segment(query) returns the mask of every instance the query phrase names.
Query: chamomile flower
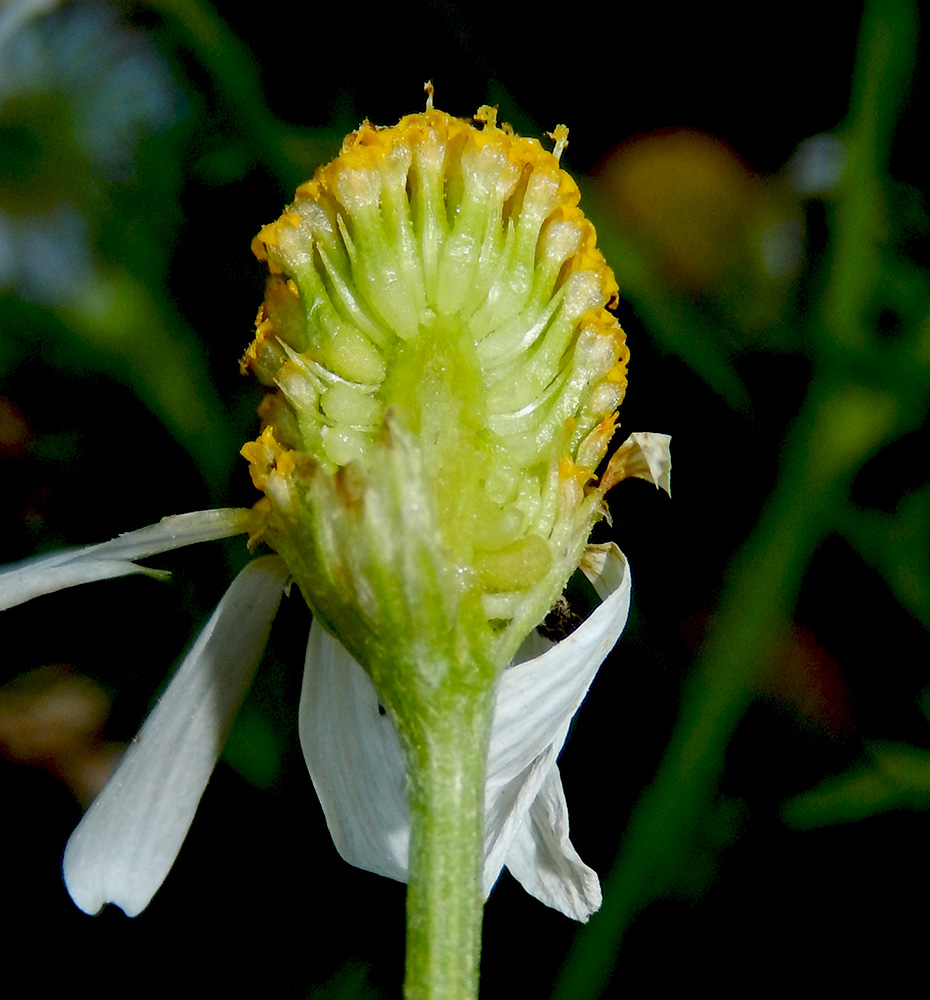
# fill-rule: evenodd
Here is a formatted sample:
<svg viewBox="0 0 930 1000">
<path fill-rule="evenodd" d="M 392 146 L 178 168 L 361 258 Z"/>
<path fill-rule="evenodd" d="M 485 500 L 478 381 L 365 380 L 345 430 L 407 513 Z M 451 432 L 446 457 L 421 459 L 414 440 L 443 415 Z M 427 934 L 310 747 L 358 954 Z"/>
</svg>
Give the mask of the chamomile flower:
<svg viewBox="0 0 930 1000">
<path fill-rule="evenodd" d="M 96 546 L 44 557 L 0 574 L 0 608 L 75 584 L 132 573 L 158 574 L 137 561 L 183 545 L 244 533 L 275 552 L 255 559 L 238 575 L 109 782 L 69 841 L 64 863 L 66 883 L 77 904 L 90 913 L 113 901 L 132 915 L 145 908 L 176 857 L 238 706 L 253 676 L 282 594 L 293 582 L 313 611 L 299 715 L 300 741 L 336 847 L 350 863 L 410 883 L 416 909 L 421 892 L 448 903 L 461 884 L 483 901 L 505 865 L 536 898 L 582 921 L 601 904 L 598 879 L 571 847 L 566 803 L 556 762 L 575 712 L 625 624 L 630 598 L 630 568 L 615 545 L 588 545 L 608 488 L 634 474 L 668 490 L 668 437 L 634 434 L 615 452 L 600 479 L 594 471 L 607 454 L 626 383 L 626 338 L 611 311 L 618 289 L 578 203 L 578 188 L 558 163 L 566 132 L 555 130 L 555 153 L 497 123 L 495 110 L 482 107 L 472 123 L 429 108 L 383 130 L 367 123 L 346 139 L 341 154 L 298 190 L 296 200 L 253 244 L 271 271 L 254 338 L 241 365 L 268 386 L 259 438 L 242 448 L 262 497 L 253 509 L 184 514 Z M 535 631 L 579 567 L 601 602 L 578 628 L 554 643 Z"/>
</svg>

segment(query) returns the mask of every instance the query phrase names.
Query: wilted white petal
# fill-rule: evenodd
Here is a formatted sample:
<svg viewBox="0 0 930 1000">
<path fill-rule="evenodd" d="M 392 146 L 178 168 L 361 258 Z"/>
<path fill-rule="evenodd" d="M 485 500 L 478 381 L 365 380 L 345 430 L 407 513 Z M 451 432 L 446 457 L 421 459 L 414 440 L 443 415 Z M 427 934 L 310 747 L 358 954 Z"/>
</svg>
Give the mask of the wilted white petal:
<svg viewBox="0 0 930 1000">
<path fill-rule="evenodd" d="M 304 755 L 334 843 L 342 858 L 355 866 L 402 881 L 407 879 L 410 824 L 405 782 L 405 769 L 397 733 L 389 717 L 380 711 L 376 691 L 368 675 L 337 640 L 314 619 L 308 645 L 299 715 L 299 732 Z"/>
<path fill-rule="evenodd" d="M 531 895 L 573 919 L 585 922 L 601 905 L 602 897 L 599 880 L 595 872 L 583 863 L 569 840 L 568 810 L 557 766 L 552 762 L 544 782 L 514 840 L 507 856 L 507 868 Z"/>
<path fill-rule="evenodd" d="M 588 871 L 571 847 L 555 761 L 565 741 L 571 721 L 602 662 L 623 630 L 630 605 L 630 575 L 626 558 L 613 543 L 601 548 L 589 575 L 604 601 L 576 631 L 555 645 L 533 633 L 520 653 L 532 657 L 505 670 L 500 682 L 490 744 L 485 801 L 485 854 L 482 881 L 487 896 L 505 863 L 509 866 L 512 853 L 521 872 L 531 854 L 545 860 L 552 873 L 524 879 L 528 889 L 545 902 L 583 920 L 596 907 L 597 879 L 586 881 Z M 401 748 L 391 720 L 379 710 L 377 694 L 368 675 L 337 640 L 314 621 L 308 648 L 300 710 L 300 732 L 303 751 L 337 850 L 349 864 L 403 881 L 407 879 L 410 824 Z M 544 839 L 525 830 L 530 812 L 541 825 L 550 816 L 554 825 Z M 557 888 L 550 885 L 554 877 L 569 881 Z"/>
<path fill-rule="evenodd" d="M 482 871 L 482 888 L 485 899 L 489 896 L 504 866 L 509 860 L 513 845 L 531 808 L 558 756 L 557 747 L 553 744 L 546 747 L 524 770 L 509 781 L 502 784 L 485 783 L 485 830 L 484 857 Z M 560 749 L 567 735 L 568 724 L 556 740 Z"/>
<path fill-rule="evenodd" d="M 14 564 L 0 572 L 0 610 L 10 608 L 39 596 L 84 583 L 138 573 L 159 577 L 167 575 L 160 571 L 138 565 L 132 561 L 195 543 L 215 540 L 246 532 L 253 526 L 255 516 L 251 510 L 234 508 L 195 512 L 167 517 L 156 524 L 126 533 L 104 543 L 59 551 Z"/>
<path fill-rule="evenodd" d="M 612 594 L 625 591 L 626 616 L 628 613 L 631 582 L 627 561 L 614 542 L 587 545 L 583 553 L 579 568 L 591 584 L 602 601 L 607 601 Z"/>
<path fill-rule="evenodd" d="M 146 908 L 174 862 L 242 700 L 249 687 L 264 647 L 289 574 L 278 556 L 267 556 L 251 562 L 235 579 L 100 795 L 96 798 L 68 842 L 63 861 L 65 882 L 75 903 L 87 913 L 97 913 L 108 901 L 116 904 L 132 917 Z"/>
<path fill-rule="evenodd" d="M 671 437 L 665 434 L 646 432 L 638 432 L 630 435 L 613 454 L 599 484 L 600 488 L 605 492 L 612 488 L 616 483 L 626 478 L 634 477 L 643 479 L 662 489 L 670 496 L 670 476 L 671 468 L 670 445 Z"/>
<path fill-rule="evenodd" d="M 578 629 L 531 660 L 516 664 L 505 670 L 499 686 L 488 761 L 488 779 L 491 784 L 510 781 L 550 744 L 555 743 L 580 705 L 601 664 L 615 644 L 625 626 L 629 610 L 631 579 L 627 561 L 616 545 L 610 542 L 594 582 L 596 587 L 608 584 L 609 590 L 602 602 Z"/>
</svg>

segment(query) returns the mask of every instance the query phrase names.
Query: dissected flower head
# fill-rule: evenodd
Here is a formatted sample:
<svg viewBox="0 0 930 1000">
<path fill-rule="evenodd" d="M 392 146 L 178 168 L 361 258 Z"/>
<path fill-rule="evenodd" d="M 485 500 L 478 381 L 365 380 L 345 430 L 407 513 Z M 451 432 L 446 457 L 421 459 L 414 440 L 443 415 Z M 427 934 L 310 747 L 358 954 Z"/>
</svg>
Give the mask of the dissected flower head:
<svg viewBox="0 0 930 1000">
<path fill-rule="evenodd" d="M 263 434 L 244 448 L 256 485 L 266 493 L 263 538 L 284 557 L 313 609 L 374 676 L 386 655 L 395 663 L 447 660 L 448 646 L 500 670 L 547 612 L 578 565 L 591 528 L 603 511 L 594 471 L 606 452 L 626 384 L 626 337 L 611 311 L 618 287 L 595 243 L 595 231 L 578 207 L 579 190 L 553 153 L 497 124 L 495 109 L 483 107 L 474 124 L 430 108 L 387 129 L 365 124 L 345 140 L 340 155 L 301 187 L 280 220 L 263 228 L 252 246 L 271 271 L 256 334 L 242 364 L 271 389 L 262 406 Z M 444 646 L 443 657 L 431 655 L 431 643 Z"/>
</svg>

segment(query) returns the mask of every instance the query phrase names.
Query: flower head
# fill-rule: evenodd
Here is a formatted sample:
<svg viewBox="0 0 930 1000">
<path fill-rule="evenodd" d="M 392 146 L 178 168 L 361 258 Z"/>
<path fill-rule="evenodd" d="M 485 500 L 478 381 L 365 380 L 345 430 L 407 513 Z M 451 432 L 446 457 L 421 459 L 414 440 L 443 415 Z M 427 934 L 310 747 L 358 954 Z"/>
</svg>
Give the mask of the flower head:
<svg viewBox="0 0 930 1000">
<path fill-rule="evenodd" d="M 313 610 L 372 675 L 382 696 L 392 703 L 399 660 L 414 665 L 402 682 L 402 699 L 440 646 L 447 663 L 463 657 L 500 671 L 556 600 L 578 563 L 604 499 L 593 475 L 611 440 L 626 381 L 626 337 L 608 307 L 616 302 L 617 285 L 595 244 L 594 229 L 579 210 L 579 190 L 553 153 L 497 124 L 495 110 L 484 107 L 473 124 L 430 108 L 387 129 L 365 124 L 345 140 L 341 154 L 305 184 L 280 219 L 262 230 L 252 246 L 271 271 L 253 342 L 242 363 L 272 389 L 262 405 L 263 434 L 244 448 L 256 485 L 267 494 L 261 536 L 284 557 Z"/>
</svg>

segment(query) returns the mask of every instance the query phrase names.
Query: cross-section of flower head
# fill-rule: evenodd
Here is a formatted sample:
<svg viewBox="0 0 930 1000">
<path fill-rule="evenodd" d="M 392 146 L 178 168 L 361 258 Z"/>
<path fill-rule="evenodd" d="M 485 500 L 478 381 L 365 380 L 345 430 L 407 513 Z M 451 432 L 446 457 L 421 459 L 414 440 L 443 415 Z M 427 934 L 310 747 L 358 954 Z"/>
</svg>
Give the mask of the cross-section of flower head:
<svg viewBox="0 0 930 1000">
<path fill-rule="evenodd" d="M 618 286 L 595 245 L 595 232 L 578 207 L 579 188 L 541 144 L 497 125 L 494 109 L 481 108 L 474 124 L 431 109 L 383 129 L 366 124 L 346 139 L 340 155 L 303 186 L 279 221 L 262 229 L 253 246 L 271 272 L 255 338 L 242 363 L 272 389 L 263 404 L 264 431 L 243 450 L 267 499 L 263 537 L 283 556 L 313 609 L 371 675 L 389 702 L 399 663 L 420 664 L 412 672 L 431 689 L 441 678 L 424 675 L 425 664 L 466 660 L 500 671 L 551 607 L 579 562 L 591 528 L 602 512 L 602 494 L 592 476 L 608 447 L 627 380 L 625 334 L 610 311 Z"/>
</svg>

